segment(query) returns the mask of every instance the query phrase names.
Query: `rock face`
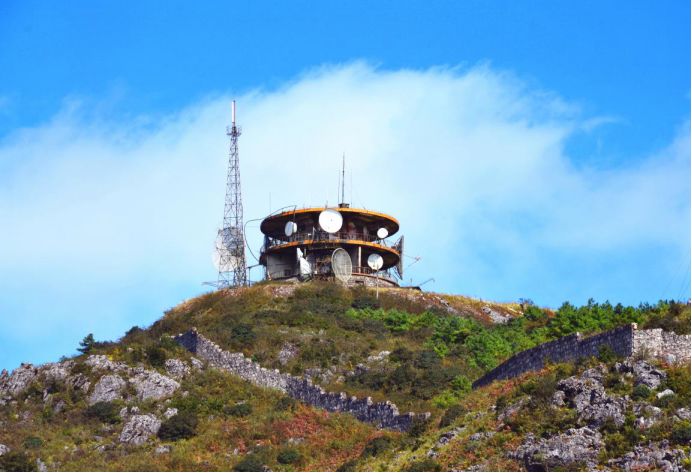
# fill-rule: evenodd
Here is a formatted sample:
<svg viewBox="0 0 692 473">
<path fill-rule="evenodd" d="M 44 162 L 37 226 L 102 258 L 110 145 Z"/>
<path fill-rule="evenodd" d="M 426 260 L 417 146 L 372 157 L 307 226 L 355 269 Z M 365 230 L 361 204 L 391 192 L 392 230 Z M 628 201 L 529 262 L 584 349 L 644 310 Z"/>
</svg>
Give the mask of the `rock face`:
<svg viewBox="0 0 692 473">
<path fill-rule="evenodd" d="M 683 463 L 686 457 L 685 453 L 680 449 L 671 449 L 667 441 L 664 440 L 659 443 L 650 443 L 645 446 L 639 446 L 635 447 L 634 451 L 628 453 L 619 458 L 613 459 L 608 462 L 609 466 L 617 468 L 623 471 L 651 471 L 655 470 L 666 471 L 689 471 L 685 468 Z"/>
<path fill-rule="evenodd" d="M 298 348 L 294 345 L 290 343 L 286 342 L 282 347 L 278 354 L 278 360 L 281 365 L 285 365 L 298 354 Z"/>
<path fill-rule="evenodd" d="M 616 363 L 615 368 L 617 372 L 625 374 L 631 374 L 634 378 L 635 385 L 644 385 L 651 389 L 656 389 L 666 377 L 665 372 L 657 369 L 645 361 L 639 360 L 628 359 L 621 363 Z"/>
<path fill-rule="evenodd" d="M 135 415 L 131 416 L 123 428 L 119 438 L 120 442 L 132 445 L 140 445 L 146 442 L 151 437 L 156 435 L 162 423 L 152 414 L 145 414 L 143 415 Z"/>
<path fill-rule="evenodd" d="M 110 361 L 106 355 L 89 355 L 85 361 L 85 364 L 91 367 L 96 370 L 109 371 L 126 371 L 130 368 L 124 363 L 120 362 L 116 362 Z"/>
<path fill-rule="evenodd" d="M 570 429 L 563 433 L 547 439 L 536 439 L 532 434 L 528 434 L 523 443 L 516 451 L 509 455 L 524 462 L 525 468 L 529 471 L 549 471 L 556 468 L 577 465 L 583 465 L 592 470 L 596 467 L 598 455 L 604 445 L 600 433 L 587 427 L 583 427 L 579 429 Z"/>
<path fill-rule="evenodd" d="M 38 376 L 38 369 L 32 365 L 23 363 L 9 375 L 3 370 L 3 376 L 0 377 L 0 392 L 4 392 L 14 396 L 25 390 Z"/>
<path fill-rule="evenodd" d="M 178 359 L 167 359 L 164 366 L 167 373 L 172 377 L 179 380 L 190 374 L 191 370 L 189 365 L 183 361 Z"/>
<path fill-rule="evenodd" d="M 181 386 L 177 381 L 153 371 L 146 370 L 142 370 L 133 377 L 128 380 L 135 388 L 139 400 L 143 400 L 152 399 L 157 400 L 169 397 Z"/>
<path fill-rule="evenodd" d="M 565 403 L 571 407 L 575 408 L 579 415 L 580 420 L 587 423 L 592 427 L 599 427 L 610 419 L 618 426 L 623 425 L 625 419 L 624 414 L 626 406 L 626 399 L 613 398 L 606 393 L 602 382 L 605 370 L 602 366 L 598 368 L 587 370 L 579 376 L 573 376 L 558 382 L 557 387 L 558 391 L 552 396 L 556 404 Z M 565 395 L 559 394 L 561 391 Z"/>
<path fill-rule="evenodd" d="M 119 375 L 103 375 L 95 385 L 92 393 L 88 399 L 88 404 L 92 405 L 98 402 L 110 402 L 118 399 L 122 399 L 122 390 L 126 387 L 126 383 Z"/>
</svg>

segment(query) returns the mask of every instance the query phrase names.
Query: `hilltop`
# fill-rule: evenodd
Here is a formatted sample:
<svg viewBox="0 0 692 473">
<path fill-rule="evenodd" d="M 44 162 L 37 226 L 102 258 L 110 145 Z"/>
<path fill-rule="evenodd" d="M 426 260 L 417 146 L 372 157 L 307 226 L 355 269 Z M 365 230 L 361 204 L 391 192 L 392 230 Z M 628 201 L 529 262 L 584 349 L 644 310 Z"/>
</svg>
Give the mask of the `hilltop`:
<svg viewBox="0 0 692 473">
<path fill-rule="evenodd" d="M 294 285 L 266 283 L 247 288 L 208 293 L 175 306 L 149 328 L 132 327 L 119 341 L 105 342 L 86 337 L 80 348 L 83 354 L 40 367 L 25 365 L 0 377 L 0 467 L 5 469 L 94 470 L 434 470 L 595 469 L 689 469 L 690 363 L 680 366 L 641 356 L 623 359 L 605 349 L 596 357 L 546 366 L 541 370 L 472 390 L 471 383 L 515 353 L 573 333 L 593 334 L 631 323 L 681 334 L 690 334 L 690 307 L 672 301 L 634 307 L 591 302 L 580 308 L 566 303 L 554 312 L 529 303 L 495 303 L 466 297 L 399 289 L 380 290 L 379 300 L 372 291 L 325 283 Z M 396 404 L 400 413 L 416 412 L 415 421 L 406 430 L 383 429 L 345 413 L 331 413 L 294 400 L 279 390 L 263 388 L 210 365 L 203 357 L 189 352 L 172 337 L 193 329 L 246 364 L 309 379 L 326 390 L 376 402 Z"/>
</svg>

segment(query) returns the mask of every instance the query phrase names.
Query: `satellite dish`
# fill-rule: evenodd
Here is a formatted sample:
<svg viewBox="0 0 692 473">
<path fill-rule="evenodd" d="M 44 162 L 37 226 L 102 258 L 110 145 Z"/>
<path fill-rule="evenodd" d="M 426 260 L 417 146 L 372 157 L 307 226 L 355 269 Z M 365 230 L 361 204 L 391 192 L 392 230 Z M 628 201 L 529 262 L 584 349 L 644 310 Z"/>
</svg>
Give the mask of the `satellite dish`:
<svg viewBox="0 0 692 473">
<path fill-rule="evenodd" d="M 296 248 L 296 254 L 299 266 L 299 271 L 301 276 L 309 276 L 312 272 L 311 265 L 304 256 L 303 252 L 300 248 Z"/>
<path fill-rule="evenodd" d="M 387 237 L 389 234 L 387 229 L 383 227 L 377 230 L 377 235 L 379 239 L 383 239 Z"/>
<path fill-rule="evenodd" d="M 332 271 L 338 280 L 345 284 L 350 280 L 352 273 L 352 265 L 351 258 L 347 251 L 341 248 L 337 248 L 332 254 L 331 261 Z"/>
<path fill-rule="evenodd" d="M 296 223 L 292 221 L 288 221 L 285 225 L 284 234 L 288 237 L 292 236 L 297 230 L 297 225 Z"/>
<path fill-rule="evenodd" d="M 224 272 L 234 271 L 238 265 L 238 258 L 232 254 L 229 248 L 229 232 L 225 232 L 220 229 L 215 244 L 215 249 L 212 255 L 212 260 L 216 269 L 219 271 Z"/>
<path fill-rule="evenodd" d="M 337 210 L 331 209 L 326 209 L 319 214 L 318 221 L 321 228 L 328 233 L 334 233 L 338 232 L 341 228 L 343 223 L 343 219 L 341 214 Z"/>
<path fill-rule="evenodd" d="M 368 265 L 372 270 L 377 271 L 382 268 L 384 262 L 382 257 L 378 254 L 374 253 L 368 257 L 367 261 Z"/>
<path fill-rule="evenodd" d="M 395 268 L 396 271 L 400 279 L 403 279 L 404 270 L 403 266 L 404 250 L 404 236 L 402 235 L 394 246 L 393 248 L 399 253 L 399 260 Z"/>
</svg>

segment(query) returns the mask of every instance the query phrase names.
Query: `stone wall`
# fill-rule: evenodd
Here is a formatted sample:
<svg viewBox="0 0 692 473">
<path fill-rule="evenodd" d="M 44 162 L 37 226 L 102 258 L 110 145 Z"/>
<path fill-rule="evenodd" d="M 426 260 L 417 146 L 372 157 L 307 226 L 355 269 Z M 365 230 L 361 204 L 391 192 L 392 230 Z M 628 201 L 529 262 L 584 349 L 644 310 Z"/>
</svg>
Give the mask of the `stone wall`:
<svg viewBox="0 0 692 473">
<path fill-rule="evenodd" d="M 400 414 L 396 406 L 389 401 L 374 403 L 370 397 L 363 399 L 349 396 L 345 393 L 328 392 L 308 380 L 264 368 L 246 357 L 241 353 L 232 353 L 223 350 L 217 345 L 201 335 L 194 329 L 173 338 L 180 344 L 200 358 L 205 360 L 212 366 L 229 372 L 257 386 L 279 390 L 304 403 L 333 412 L 345 412 L 354 415 L 357 419 L 374 424 L 381 428 L 405 431 L 410 428 L 417 415 L 413 413 Z M 418 415 L 422 418 L 427 418 L 429 413 Z"/>
<path fill-rule="evenodd" d="M 638 330 L 637 325 L 633 323 L 589 337 L 584 338 L 578 333 L 555 340 L 516 354 L 477 380 L 473 384 L 474 389 L 488 384 L 496 380 L 509 379 L 529 371 L 535 371 L 543 368 L 546 362 L 565 362 L 598 355 L 603 346 L 608 347 L 620 356 L 627 357 L 639 353 L 671 363 L 682 363 L 690 361 L 690 335 L 679 335 L 669 332 L 665 332 L 661 329 Z"/>
</svg>

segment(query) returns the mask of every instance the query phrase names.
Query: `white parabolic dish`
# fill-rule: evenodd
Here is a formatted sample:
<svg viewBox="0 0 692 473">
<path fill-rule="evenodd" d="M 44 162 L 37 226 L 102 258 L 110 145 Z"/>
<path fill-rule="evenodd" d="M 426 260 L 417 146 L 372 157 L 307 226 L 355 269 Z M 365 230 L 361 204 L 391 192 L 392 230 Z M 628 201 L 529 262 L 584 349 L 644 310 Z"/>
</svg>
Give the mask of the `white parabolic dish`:
<svg viewBox="0 0 692 473">
<path fill-rule="evenodd" d="M 387 237 L 388 235 L 388 231 L 386 228 L 382 227 L 377 230 L 377 235 L 379 239 L 383 239 Z"/>
<path fill-rule="evenodd" d="M 285 226 L 285 235 L 288 237 L 292 236 L 297 230 L 297 226 L 296 222 L 288 221 Z"/>
<path fill-rule="evenodd" d="M 341 282 L 346 283 L 350 280 L 352 273 L 352 264 L 350 255 L 343 248 L 337 248 L 333 253 L 331 259 L 332 270 L 336 278 Z"/>
<path fill-rule="evenodd" d="M 382 268 L 383 264 L 383 259 L 379 254 L 373 253 L 368 257 L 367 261 L 368 265 L 372 270 L 377 271 Z"/>
<path fill-rule="evenodd" d="M 343 219 L 341 213 L 336 210 L 332 209 L 325 209 L 320 213 L 318 218 L 319 224 L 322 229 L 328 233 L 334 233 L 338 232 L 341 228 L 343 223 Z"/>
</svg>

